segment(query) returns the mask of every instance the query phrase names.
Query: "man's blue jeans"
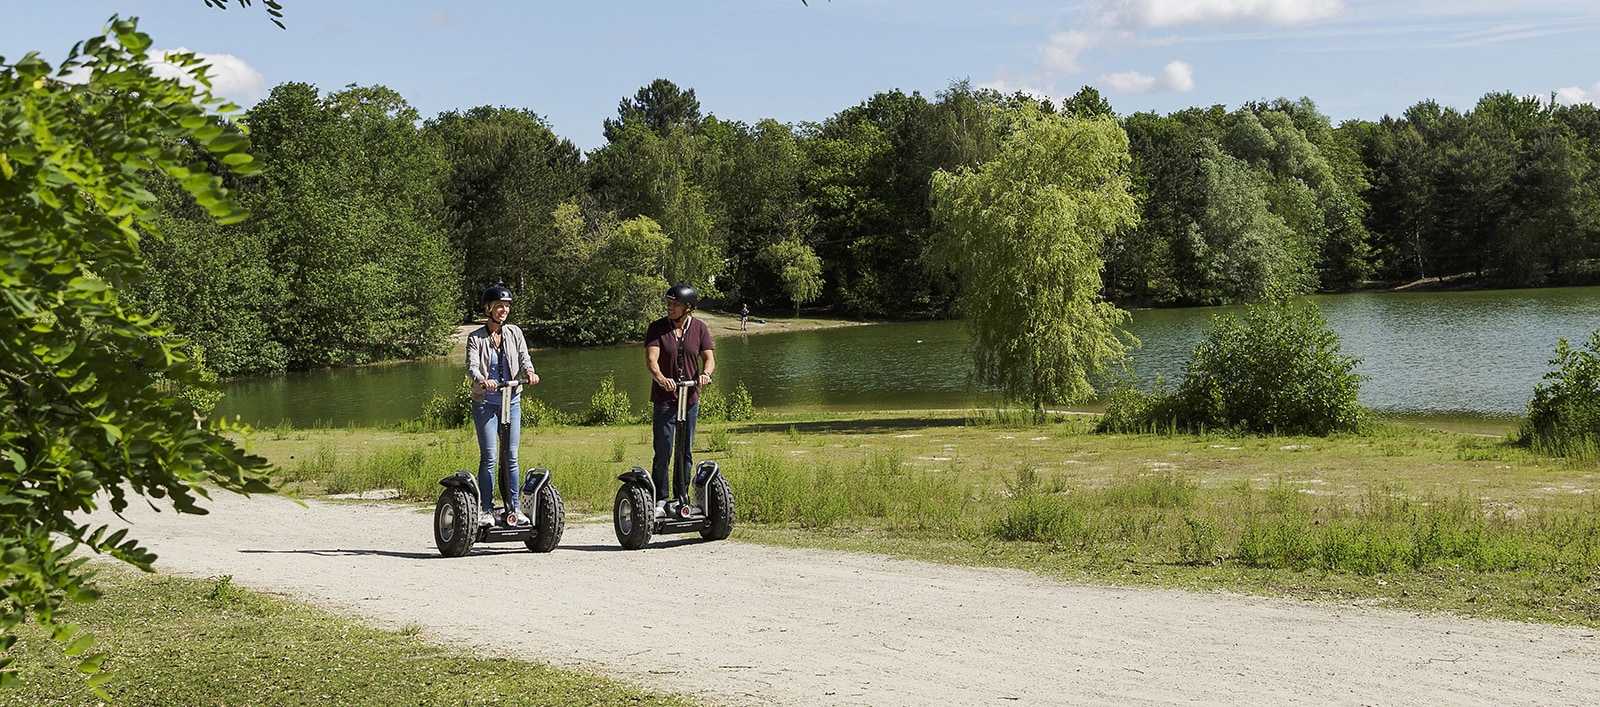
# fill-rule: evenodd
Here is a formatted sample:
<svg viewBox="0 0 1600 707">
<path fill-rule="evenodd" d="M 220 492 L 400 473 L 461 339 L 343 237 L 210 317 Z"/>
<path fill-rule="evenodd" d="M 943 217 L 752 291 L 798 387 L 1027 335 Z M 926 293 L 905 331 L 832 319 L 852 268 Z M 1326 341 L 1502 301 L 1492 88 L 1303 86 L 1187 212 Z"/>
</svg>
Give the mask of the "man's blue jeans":
<svg viewBox="0 0 1600 707">
<path fill-rule="evenodd" d="M 677 425 L 676 419 L 678 407 L 677 402 L 655 404 L 653 413 L 654 451 L 652 470 L 652 478 L 655 486 L 656 500 L 666 500 L 669 483 L 673 483 L 673 497 L 682 498 L 687 496 L 688 477 L 693 469 L 685 469 L 684 479 L 669 479 L 673 453 L 673 443 Z M 681 454 L 692 448 L 698 412 L 698 401 L 688 406 L 686 411 L 687 437 L 687 448 L 677 453 Z"/>
<path fill-rule="evenodd" d="M 473 405 L 473 419 L 480 451 L 480 464 L 478 472 L 478 484 L 482 509 L 487 512 L 493 510 L 496 466 L 498 454 L 500 404 L 477 403 Z M 508 510 L 517 510 L 520 490 L 520 475 L 517 456 L 520 437 L 520 395 L 510 404 L 509 446 L 508 461 L 509 494 L 505 499 Z"/>
</svg>

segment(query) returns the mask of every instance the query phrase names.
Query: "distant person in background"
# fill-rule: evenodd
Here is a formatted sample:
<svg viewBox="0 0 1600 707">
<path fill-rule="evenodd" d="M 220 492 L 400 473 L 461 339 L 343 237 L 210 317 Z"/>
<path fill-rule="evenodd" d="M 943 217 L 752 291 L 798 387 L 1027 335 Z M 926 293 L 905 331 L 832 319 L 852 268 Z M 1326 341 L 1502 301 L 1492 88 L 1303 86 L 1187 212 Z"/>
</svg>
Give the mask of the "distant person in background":
<svg viewBox="0 0 1600 707">
<path fill-rule="evenodd" d="M 668 498 L 669 484 L 678 481 L 687 486 L 686 480 L 669 480 L 673 441 L 677 423 L 676 418 L 679 391 L 676 382 L 680 380 L 695 380 L 697 385 L 682 391 L 687 397 L 686 419 L 688 446 L 692 448 L 698 411 L 700 389 L 709 384 L 715 367 L 712 337 L 708 327 L 690 314 L 698 300 L 698 292 L 691 285 L 679 284 L 668 289 L 665 295 L 667 316 L 657 320 L 648 327 L 645 338 L 647 368 L 654 382 L 652 388 L 654 453 L 652 471 L 658 507 Z M 673 489 L 672 497 L 687 496 L 687 487 Z"/>
<path fill-rule="evenodd" d="M 741 331 L 747 330 L 747 324 L 750 312 L 748 304 L 742 304 L 740 313 Z"/>
<path fill-rule="evenodd" d="M 507 382 L 525 378 L 528 385 L 538 384 L 540 378 L 534 371 L 524 336 L 517 326 L 507 323 L 513 294 L 505 287 L 494 286 L 485 290 L 481 299 L 487 321 L 485 326 L 470 333 L 467 338 L 466 363 L 472 391 L 472 416 L 480 451 L 478 483 L 482 513 L 480 519 L 481 525 L 493 525 L 496 521 L 493 504 L 503 390 Z M 507 485 L 503 490 L 505 509 L 501 516 L 507 525 L 525 525 L 529 520 L 519 511 L 520 476 L 517 457 L 520 435 L 520 389 L 511 391 L 508 440 Z"/>
</svg>

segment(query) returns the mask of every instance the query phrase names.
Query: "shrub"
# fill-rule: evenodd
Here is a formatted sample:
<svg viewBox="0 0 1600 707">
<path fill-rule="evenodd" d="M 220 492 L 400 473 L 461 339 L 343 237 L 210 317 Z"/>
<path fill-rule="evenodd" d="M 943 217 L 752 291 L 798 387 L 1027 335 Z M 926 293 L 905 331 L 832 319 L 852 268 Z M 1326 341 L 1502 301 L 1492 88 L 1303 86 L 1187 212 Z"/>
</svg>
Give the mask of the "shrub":
<svg viewBox="0 0 1600 707">
<path fill-rule="evenodd" d="M 1367 416 L 1356 400 L 1363 377 L 1352 372 L 1361 359 L 1340 355 L 1339 340 L 1313 303 L 1296 308 L 1283 298 L 1258 306 L 1249 306 L 1243 323 L 1229 315 L 1213 318 L 1211 330 L 1193 351 L 1184 380 L 1171 392 L 1161 386 L 1146 394 L 1127 384 L 1113 389 L 1100 431 L 1160 431 L 1163 427 L 1199 431 L 1210 428 L 1282 434 L 1325 435 L 1336 432 L 1361 430 Z"/>
<path fill-rule="evenodd" d="M 1528 414 L 1519 432 L 1519 441 L 1542 453 L 1593 459 L 1600 444 L 1600 329 L 1595 329 L 1583 349 L 1573 349 L 1565 339 L 1559 340 L 1555 358 L 1548 361 L 1555 369 L 1544 374 L 1544 382 L 1535 386 L 1532 399 L 1528 402 Z"/>
<path fill-rule="evenodd" d="M 701 393 L 699 405 L 699 419 L 712 422 L 729 421 L 735 422 L 749 420 L 755 417 L 753 402 L 745 385 L 741 381 L 732 392 L 725 396 L 714 386 L 706 388 Z"/>
<path fill-rule="evenodd" d="M 471 386 L 470 379 L 464 375 L 451 393 L 436 392 L 422 408 L 421 420 L 427 429 L 437 429 L 458 427 L 466 423 L 471 413 Z"/>
<path fill-rule="evenodd" d="M 626 424 L 633 421 L 632 407 L 628 394 L 615 388 L 614 374 L 608 374 L 592 397 L 589 408 L 583 419 L 583 424 L 600 426 Z"/>
</svg>

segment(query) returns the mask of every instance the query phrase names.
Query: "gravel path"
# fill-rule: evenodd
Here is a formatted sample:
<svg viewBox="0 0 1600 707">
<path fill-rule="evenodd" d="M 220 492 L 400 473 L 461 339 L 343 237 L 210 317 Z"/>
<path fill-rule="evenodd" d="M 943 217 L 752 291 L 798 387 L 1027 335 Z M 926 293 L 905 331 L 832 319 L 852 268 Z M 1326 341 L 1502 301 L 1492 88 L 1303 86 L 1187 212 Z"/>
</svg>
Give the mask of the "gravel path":
<svg viewBox="0 0 1600 707">
<path fill-rule="evenodd" d="M 282 498 L 218 495 L 202 518 L 135 507 L 127 515 L 135 536 L 159 554 L 162 572 L 204 577 L 231 574 L 239 587 L 284 593 L 391 629 L 418 623 L 434 641 L 481 646 L 488 653 L 586 670 L 723 705 L 1052 705 L 1168 703 L 1315 704 L 1591 704 L 1600 696 L 1600 640 L 1593 629 L 1463 619 L 1225 594 L 1078 586 L 1011 570 L 952 567 L 862 554 L 700 541 L 697 535 L 661 536 L 643 551 L 620 551 L 608 522 L 571 523 L 556 552 L 535 556 L 519 544 L 480 545 L 466 558 L 442 559 L 433 546 L 430 514 L 396 504 L 295 504 Z"/>
</svg>

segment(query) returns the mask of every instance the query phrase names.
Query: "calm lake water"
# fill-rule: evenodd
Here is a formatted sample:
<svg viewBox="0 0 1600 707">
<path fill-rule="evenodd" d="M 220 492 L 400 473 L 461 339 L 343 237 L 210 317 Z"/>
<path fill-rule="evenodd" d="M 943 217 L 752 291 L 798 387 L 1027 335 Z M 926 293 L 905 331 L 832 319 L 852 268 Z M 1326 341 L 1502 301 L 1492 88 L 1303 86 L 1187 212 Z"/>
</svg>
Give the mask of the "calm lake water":
<svg viewBox="0 0 1600 707">
<path fill-rule="evenodd" d="M 1362 403 L 1389 417 L 1498 422 L 1521 416 L 1533 389 L 1547 370 L 1559 338 L 1579 346 L 1600 323 L 1600 287 L 1436 293 L 1366 293 L 1312 298 L 1341 338 L 1343 352 L 1362 359 L 1358 372 L 1369 377 L 1360 394 Z M 735 332 L 717 332 L 718 385 L 726 390 L 743 381 L 759 408 L 771 411 L 963 408 L 994 403 L 995 395 L 969 381 L 965 326 L 958 322 L 915 322 L 743 336 Z M 450 358 L 231 381 L 222 386 L 226 396 L 215 412 L 266 427 L 287 419 L 297 426 L 389 423 L 416 417 L 433 392 L 451 390 L 464 373 L 464 361 Z M 530 392 L 550 405 L 571 410 L 583 409 L 601 380 L 610 373 L 639 407 L 648 398 L 642 347 L 534 351 L 533 359 L 543 381 Z M 1192 347 L 1203 337 L 1214 314 L 1243 313 L 1240 307 L 1135 311 L 1129 329 L 1143 344 L 1133 355 L 1134 370 L 1147 382 L 1159 375 L 1175 381 L 1182 373 Z"/>
</svg>

